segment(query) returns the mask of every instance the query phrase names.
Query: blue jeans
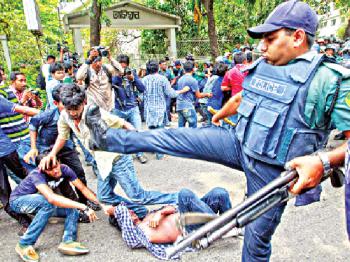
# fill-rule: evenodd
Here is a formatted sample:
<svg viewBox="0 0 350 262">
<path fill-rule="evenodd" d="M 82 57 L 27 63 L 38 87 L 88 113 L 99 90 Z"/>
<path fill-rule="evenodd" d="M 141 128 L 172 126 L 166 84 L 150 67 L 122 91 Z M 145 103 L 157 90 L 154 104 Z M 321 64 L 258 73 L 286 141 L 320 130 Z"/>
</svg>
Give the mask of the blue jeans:
<svg viewBox="0 0 350 262">
<path fill-rule="evenodd" d="M 228 192 L 223 188 L 216 187 L 209 192 L 204 196 L 202 198 L 198 198 L 193 192 L 187 189 L 183 189 L 179 192 L 178 203 L 178 208 L 180 213 L 195 212 L 211 214 L 221 214 L 228 210 L 232 207 Z M 194 225 L 186 227 L 187 233 L 197 229 L 202 225 Z"/>
<path fill-rule="evenodd" d="M 150 152 L 158 152 L 175 156 L 204 160 L 219 163 L 232 168 L 245 172 L 247 183 L 247 195 L 251 195 L 269 183 L 274 179 L 280 175 L 284 168 L 280 166 L 270 165 L 250 157 L 242 151 L 241 145 L 236 136 L 235 129 L 227 129 L 220 127 L 208 127 L 195 129 L 189 128 L 167 129 L 159 129 L 142 132 L 128 131 L 120 129 L 109 129 L 107 132 L 107 146 L 103 150 L 128 154 L 139 151 Z M 246 226 L 242 256 L 242 260 L 247 262 L 256 261 L 265 261 L 269 260 L 271 253 L 271 238 L 275 231 L 279 223 L 286 204 L 282 204 L 267 212 L 251 223 Z"/>
<path fill-rule="evenodd" d="M 165 155 L 157 152 L 154 154 L 156 154 L 156 158 L 159 160 L 161 160 L 164 156 Z M 151 126 L 147 128 L 151 129 L 150 130 L 154 129 L 165 128 L 163 126 L 159 126 L 155 127 L 156 126 Z M 166 119 L 166 115 L 165 118 L 163 119 Z"/>
<path fill-rule="evenodd" d="M 91 153 L 88 151 L 78 138 L 74 135 L 76 139 L 75 142 L 76 140 L 76 142 L 80 147 L 84 155 L 84 159 L 86 163 L 93 164 L 94 164 L 95 160 Z"/>
<path fill-rule="evenodd" d="M 126 203 L 128 208 L 133 209 L 138 216 L 142 217 L 146 214 L 147 210 L 143 205 L 158 204 L 177 204 L 178 198 L 178 193 L 163 193 L 156 191 L 145 191 L 139 183 L 133 163 L 131 155 L 122 155 L 113 165 L 112 170 L 108 176 L 103 180 L 98 174 L 98 185 L 97 189 L 98 193 L 98 197 L 100 201 L 111 204 L 118 204 L 122 201 Z M 113 192 L 118 182 L 125 193 L 130 200 L 123 198 L 115 193 Z"/>
<path fill-rule="evenodd" d="M 171 120 L 171 97 L 166 96 L 166 116 L 164 120 L 164 123 L 165 125 L 170 124 Z"/>
<path fill-rule="evenodd" d="M 346 181 L 345 184 L 345 204 L 346 222 L 348 237 L 349 241 L 350 239 L 350 183 L 349 185 Z"/>
<path fill-rule="evenodd" d="M 44 229 L 48 222 L 49 218 L 53 216 L 60 217 L 65 217 L 65 222 L 63 238 L 63 242 L 71 241 L 75 241 L 77 237 L 77 228 L 79 213 L 76 209 L 64 208 L 59 208 L 51 204 L 47 201 L 45 197 L 40 194 L 33 194 L 21 196 L 10 202 L 11 209 L 17 213 L 22 214 L 35 214 L 35 216 L 28 228 L 26 232 L 21 238 L 19 242 L 22 245 L 34 245 Z"/>
<path fill-rule="evenodd" d="M 178 111 L 178 127 L 185 127 L 186 123 L 187 121 L 188 123 L 190 128 L 196 128 L 197 126 L 197 117 L 195 109 L 185 109 L 183 110 Z"/>
<path fill-rule="evenodd" d="M 112 113 L 124 119 L 132 124 L 137 130 L 141 130 L 142 128 L 142 124 L 140 112 L 138 106 L 136 106 L 132 108 L 124 111 L 116 109 L 112 110 Z M 135 156 L 139 157 L 143 155 L 143 152 L 137 152 Z"/>
</svg>

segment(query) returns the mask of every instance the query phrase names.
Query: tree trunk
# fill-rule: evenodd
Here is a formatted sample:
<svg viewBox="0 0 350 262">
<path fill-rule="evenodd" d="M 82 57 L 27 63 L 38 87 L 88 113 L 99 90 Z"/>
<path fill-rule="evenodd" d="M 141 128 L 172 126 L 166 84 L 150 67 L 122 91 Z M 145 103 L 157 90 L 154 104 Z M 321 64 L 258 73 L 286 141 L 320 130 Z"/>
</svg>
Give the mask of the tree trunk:
<svg viewBox="0 0 350 262">
<path fill-rule="evenodd" d="M 345 39 L 349 37 L 350 37 L 350 19 L 348 19 L 347 27 L 346 28 L 344 38 Z"/>
<path fill-rule="evenodd" d="M 101 23 L 102 5 L 97 1 L 99 0 L 93 0 L 92 3 L 91 7 L 90 24 L 90 47 L 97 46 L 100 44 L 101 36 Z"/>
<path fill-rule="evenodd" d="M 210 42 L 212 60 L 215 60 L 216 57 L 219 56 L 218 37 L 217 37 L 215 21 L 214 16 L 214 0 L 201 0 L 202 3 L 205 7 L 207 12 L 208 24 L 208 34 Z"/>
</svg>

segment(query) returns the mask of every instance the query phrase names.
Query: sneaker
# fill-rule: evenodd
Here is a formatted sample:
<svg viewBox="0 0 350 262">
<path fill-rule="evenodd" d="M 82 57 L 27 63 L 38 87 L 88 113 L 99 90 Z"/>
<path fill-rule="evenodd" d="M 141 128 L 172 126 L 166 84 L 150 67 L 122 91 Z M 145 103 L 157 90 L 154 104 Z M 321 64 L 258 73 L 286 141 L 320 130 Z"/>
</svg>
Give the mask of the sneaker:
<svg viewBox="0 0 350 262">
<path fill-rule="evenodd" d="M 17 235 L 19 236 L 23 236 L 26 232 L 28 228 L 29 227 L 22 226 L 20 230 L 18 231 Z"/>
<path fill-rule="evenodd" d="M 69 241 L 65 242 L 61 242 L 59 246 L 58 247 L 58 251 L 62 253 L 62 254 L 74 256 L 79 255 L 85 254 L 89 253 L 89 249 L 81 243 L 73 241 Z"/>
<path fill-rule="evenodd" d="M 108 128 L 107 124 L 101 118 L 101 113 L 99 107 L 93 104 L 89 106 L 88 106 L 86 110 L 85 120 L 86 124 L 89 129 L 90 133 L 89 147 L 93 150 L 97 150 L 106 147 L 106 135 Z"/>
<path fill-rule="evenodd" d="M 164 154 L 156 154 L 156 159 L 159 160 L 163 160 L 164 158 Z"/>
<path fill-rule="evenodd" d="M 90 223 L 90 219 L 89 219 L 88 215 L 84 214 L 86 213 L 80 210 L 79 212 L 79 216 L 78 221 L 80 223 Z"/>
<path fill-rule="evenodd" d="M 39 255 L 38 255 L 33 247 L 34 246 L 28 245 L 20 245 L 19 242 L 16 246 L 15 250 L 18 255 L 20 256 L 23 261 L 30 262 L 34 262 L 39 261 Z"/>
<path fill-rule="evenodd" d="M 137 159 L 138 159 L 140 163 L 144 164 L 147 163 L 148 160 L 146 156 L 142 155 L 138 156 L 137 155 Z"/>
</svg>

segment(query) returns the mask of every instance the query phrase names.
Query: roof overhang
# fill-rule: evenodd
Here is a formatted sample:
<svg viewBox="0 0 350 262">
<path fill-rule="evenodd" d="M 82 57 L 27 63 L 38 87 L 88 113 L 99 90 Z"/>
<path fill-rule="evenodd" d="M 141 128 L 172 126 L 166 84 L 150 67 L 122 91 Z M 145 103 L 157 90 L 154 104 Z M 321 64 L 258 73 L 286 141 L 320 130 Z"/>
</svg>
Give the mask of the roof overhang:
<svg viewBox="0 0 350 262">
<path fill-rule="evenodd" d="M 120 29 L 159 29 L 180 28 L 181 24 L 181 20 L 180 17 L 162 12 L 134 2 L 128 1 L 123 1 L 104 9 L 112 24 L 108 27 Z M 85 28 L 90 27 L 90 19 L 88 10 L 66 14 L 63 18 L 65 31 L 76 28 Z M 103 24 L 102 26 L 107 26 Z"/>
</svg>

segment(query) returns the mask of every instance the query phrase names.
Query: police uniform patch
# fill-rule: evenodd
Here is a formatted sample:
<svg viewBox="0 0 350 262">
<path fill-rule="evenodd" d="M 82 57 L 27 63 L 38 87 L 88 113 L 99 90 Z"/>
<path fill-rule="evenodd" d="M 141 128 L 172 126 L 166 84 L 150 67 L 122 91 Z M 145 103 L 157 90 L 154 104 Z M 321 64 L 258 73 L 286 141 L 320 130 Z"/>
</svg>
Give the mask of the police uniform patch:
<svg viewBox="0 0 350 262">
<path fill-rule="evenodd" d="M 348 107 L 350 107 L 350 92 L 348 92 L 345 99 L 345 102 Z"/>
</svg>

